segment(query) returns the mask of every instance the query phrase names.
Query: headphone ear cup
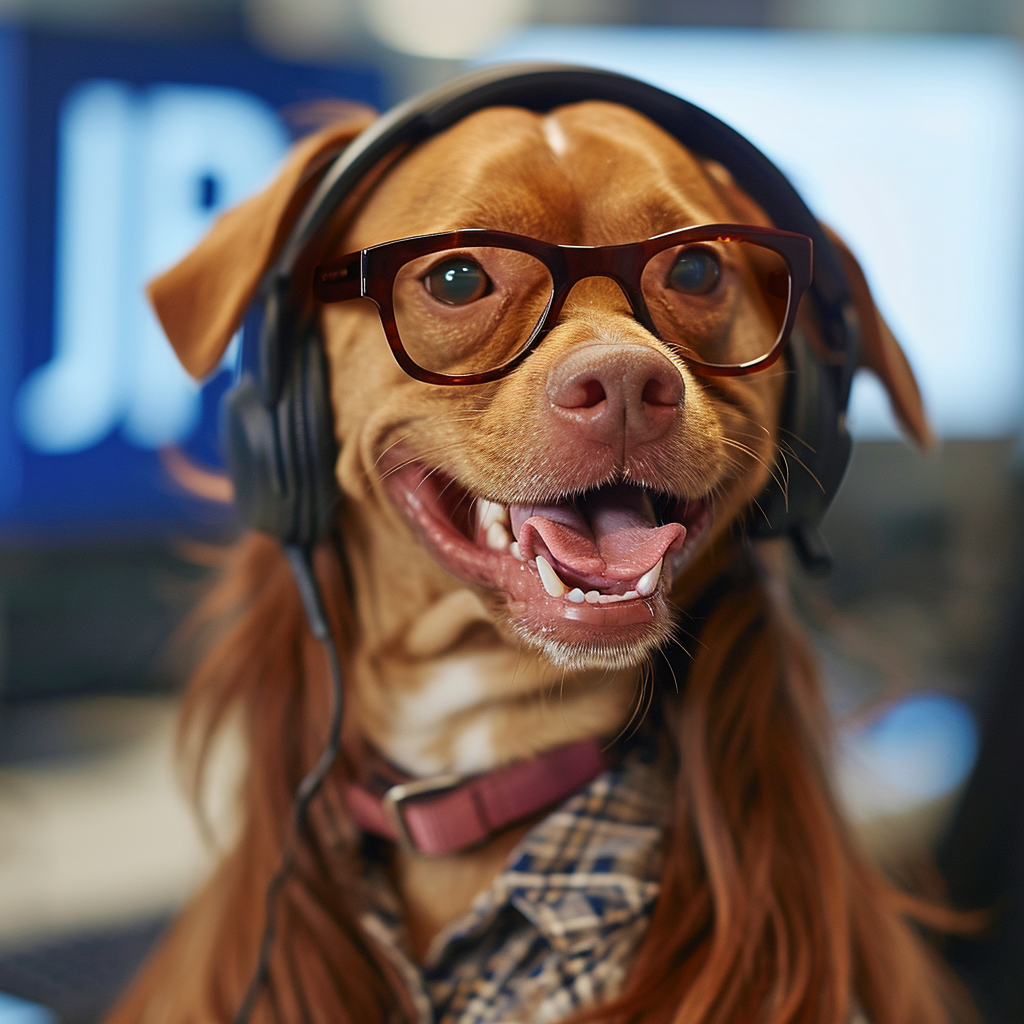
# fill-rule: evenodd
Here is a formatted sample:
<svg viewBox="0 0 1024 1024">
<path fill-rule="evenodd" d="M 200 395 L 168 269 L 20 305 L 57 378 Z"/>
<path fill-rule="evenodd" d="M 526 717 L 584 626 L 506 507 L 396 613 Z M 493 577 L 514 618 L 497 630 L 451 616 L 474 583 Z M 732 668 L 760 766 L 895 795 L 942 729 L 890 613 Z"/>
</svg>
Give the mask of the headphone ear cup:
<svg viewBox="0 0 1024 1024">
<path fill-rule="evenodd" d="M 287 507 L 286 490 L 278 448 L 274 416 L 265 403 L 259 387 L 252 376 L 245 375 L 223 398 L 221 431 L 223 452 L 233 485 L 236 508 L 243 523 L 249 527 L 282 539 L 290 532 L 290 513 Z"/>
<path fill-rule="evenodd" d="M 333 408 L 330 393 L 330 377 L 321 330 L 316 320 L 306 330 L 295 351 L 278 408 L 279 433 L 290 442 L 281 446 L 291 460 L 289 476 L 294 494 L 294 510 L 291 542 L 304 546 L 312 546 L 327 534 L 341 499 L 335 473 L 339 451 L 334 432 Z"/>
<path fill-rule="evenodd" d="M 223 407 L 222 443 L 240 517 L 246 526 L 270 534 L 285 544 L 310 547 L 326 534 L 341 496 L 334 476 L 337 453 L 329 391 L 329 377 L 319 329 L 310 329 L 295 343 L 281 385 L 281 396 L 269 407 L 257 382 L 247 374 L 226 394 Z"/>
<path fill-rule="evenodd" d="M 826 378 L 829 368 L 814 355 L 806 338 L 795 331 L 786 349 L 790 371 L 779 432 L 779 453 L 773 478 L 753 505 L 745 532 L 755 540 L 790 534 L 802 559 L 809 570 L 827 569 L 829 558 L 823 542 L 816 535 L 816 530 L 839 488 L 848 465 L 852 449 L 852 439 L 845 425 L 845 418 L 837 403 L 835 385 Z"/>
</svg>

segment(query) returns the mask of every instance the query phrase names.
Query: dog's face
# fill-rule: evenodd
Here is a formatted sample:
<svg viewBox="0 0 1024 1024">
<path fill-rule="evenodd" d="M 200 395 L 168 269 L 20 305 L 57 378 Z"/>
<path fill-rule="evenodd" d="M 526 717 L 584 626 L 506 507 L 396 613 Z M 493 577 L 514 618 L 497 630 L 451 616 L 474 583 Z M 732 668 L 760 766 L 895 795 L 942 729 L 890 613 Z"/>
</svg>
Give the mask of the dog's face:
<svg viewBox="0 0 1024 1024">
<path fill-rule="evenodd" d="M 556 327 L 518 368 L 494 384 L 440 388 L 410 379 L 395 365 L 373 307 L 357 310 L 352 303 L 324 307 L 324 325 L 333 376 L 339 441 L 360 463 L 342 462 L 342 485 L 357 501 L 364 498 L 357 475 L 371 482 L 372 501 L 397 511 L 412 530 L 400 558 L 408 566 L 421 565 L 423 551 L 448 574 L 477 588 L 503 630 L 564 667 L 635 665 L 667 636 L 670 625 L 669 591 L 674 578 L 764 487 L 771 462 L 785 372 L 783 365 L 739 379 L 702 377 L 672 348 L 638 323 L 617 284 L 594 277 L 575 286 Z M 343 252 L 406 236 L 472 227 L 504 230 L 562 244 L 597 245 L 633 242 L 686 226 L 741 219 L 726 199 L 727 188 L 675 141 L 633 110 L 591 101 L 544 116 L 509 108 L 484 109 L 414 150 L 376 187 L 337 250 Z M 729 291 L 718 313 L 738 336 L 771 333 L 762 308 L 737 287 Z M 393 545 L 397 532 L 375 510 L 360 517 L 365 532 L 385 528 Z"/>
<path fill-rule="evenodd" d="M 412 774 L 477 770 L 585 736 L 614 734 L 637 708 L 644 660 L 670 633 L 673 601 L 708 577 L 728 546 L 719 543 L 766 485 L 774 466 L 786 362 L 740 378 L 701 376 L 674 347 L 642 327 L 618 285 L 605 278 L 585 278 L 570 292 L 556 325 L 514 371 L 485 386 L 436 386 L 412 379 L 396 364 L 375 308 L 368 299 L 326 305 L 321 309 L 340 457 L 343 533 L 356 588 L 359 635 L 348 666 L 349 710 L 364 736 Z M 767 225 L 764 215 L 719 166 L 700 161 L 645 118 L 626 107 L 589 101 L 543 116 L 512 108 L 484 109 L 405 154 L 361 198 L 356 214 L 343 210 L 323 260 L 382 242 L 468 227 L 503 230 L 558 244 L 593 246 L 635 242 L 686 226 L 728 222 Z M 216 367 L 256 287 L 309 192 L 307 169 L 367 124 L 357 115 L 301 143 L 271 188 L 225 216 L 201 245 L 150 288 L 154 304 L 182 362 L 198 377 Z M 864 361 L 883 378 L 903 423 L 922 442 L 929 436 L 912 374 L 876 310 L 857 264 L 841 245 L 862 326 Z M 765 311 L 739 277 L 716 305 L 720 335 L 741 349 L 770 330 Z M 474 314 L 475 293 L 448 307 L 434 303 L 434 325 Z M 498 283 L 477 308 L 516 309 Z M 427 268 L 409 307 L 426 302 Z"/>
</svg>

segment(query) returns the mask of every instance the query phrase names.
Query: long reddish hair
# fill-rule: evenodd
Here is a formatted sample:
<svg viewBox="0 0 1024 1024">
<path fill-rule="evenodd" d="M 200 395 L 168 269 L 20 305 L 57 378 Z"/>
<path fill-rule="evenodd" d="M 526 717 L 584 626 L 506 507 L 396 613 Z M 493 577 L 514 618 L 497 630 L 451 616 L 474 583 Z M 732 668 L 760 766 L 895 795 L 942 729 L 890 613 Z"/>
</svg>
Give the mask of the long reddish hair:
<svg viewBox="0 0 1024 1024">
<path fill-rule="evenodd" d="M 825 753 L 827 722 L 812 658 L 802 636 L 764 578 L 754 571 L 724 593 L 707 617 L 678 695 L 668 680 L 651 709 L 679 755 L 675 803 L 662 888 L 651 924 L 622 996 L 573 1019 L 581 1024 L 844 1024 L 857 1004 L 873 1024 L 950 1024 L 964 1001 L 908 920 L 940 929 L 956 922 L 953 915 L 900 893 L 864 858 L 837 812 L 828 783 Z M 264 893 L 289 838 L 293 790 L 324 745 L 330 685 L 323 653 L 310 635 L 286 561 L 274 542 L 251 535 L 232 554 L 221 584 L 206 602 L 204 614 L 223 623 L 220 636 L 185 693 L 180 748 L 198 790 L 212 741 L 229 716 L 239 713 L 249 749 L 239 838 L 206 887 L 193 899 L 112 1015 L 111 1024 L 230 1024 L 253 970 L 264 925 Z M 313 804 L 308 831 L 275 907 L 276 938 L 252 1024 L 394 1024 L 412 1019 L 412 1009 L 396 971 L 359 924 L 358 842 L 339 795 L 347 764 L 340 760 Z M 337 637 L 353 635 L 338 560 L 326 547 L 316 561 Z M 348 757 L 357 756 L 356 737 L 348 737 Z"/>
</svg>

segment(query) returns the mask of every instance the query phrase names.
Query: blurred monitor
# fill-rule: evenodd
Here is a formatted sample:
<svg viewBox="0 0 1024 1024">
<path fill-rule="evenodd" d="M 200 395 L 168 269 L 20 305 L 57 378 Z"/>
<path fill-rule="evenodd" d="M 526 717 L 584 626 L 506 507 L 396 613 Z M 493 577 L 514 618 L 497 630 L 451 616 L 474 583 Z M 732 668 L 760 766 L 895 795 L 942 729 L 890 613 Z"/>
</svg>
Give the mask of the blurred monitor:
<svg viewBox="0 0 1024 1024">
<path fill-rule="evenodd" d="M 151 536 L 172 521 L 217 522 L 218 511 L 187 496 L 167 474 L 161 454 L 179 448 L 200 463 L 217 465 L 216 407 L 231 374 L 221 371 L 200 390 L 180 370 L 142 296 L 142 283 L 188 250 L 220 212 L 265 184 L 293 136 L 288 111 L 328 96 L 380 104 L 381 84 L 373 69 L 286 64 L 236 44 L 116 43 L 10 30 L 0 32 L 0 458 L 0 539 Z M 817 214 L 837 228 L 863 260 L 881 307 L 910 356 L 941 436 L 993 437 L 1019 433 L 1024 421 L 1024 62 L 1015 43 L 994 38 L 923 37 L 589 26 L 533 28 L 510 41 L 493 59 L 552 59 L 605 66 L 647 79 L 706 106 L 752 139 L 789 174 Z M 860 437 L 891 436 L 892 419 L 878 385 L 866 377 L 857 383 L 851 419 Z"/>
<path fill-rule="evenodd" d="M 0 410 L 0 539 L 151 536 L 174 520 L 216 525 L 218 513 L 174 486 L 159 453 L 179 448 L 198 463 L 217 465 L 217 402 L 230 377 L 222 371 L 199 389 L 180 369 L 143 297 L 143 283 L 193 247 L 217 216 L 267 183 L 290 143 L 305 106 L 332 97 L 380 105 L 381 81 L 371 68 L 302 66 L 268 59 L 242 44 L 166 44 L 111 42 L 8 30 L 0 32 Z"/>
<path fill-rule="evenodd" d="M 910 358 L 940 436 L 951 438 L 1018 436 L 1024 425 L 1024 58 L 1017 43 L 996 37 L 919 36 L 770 31 L 579 26 L 531 28 L 488 56 L 487 61 L 550 60 L 599 66 L 644 79 L 701 105 L 746 135 L 786 172 L 816 214 L 840 232 L 863 262 L 879 305 Z M 859 437 L 892 437 L 896 431 L 884 396 L 874 380 L 861 375 L 855 388 L 850 418 Z"/>
</svg>

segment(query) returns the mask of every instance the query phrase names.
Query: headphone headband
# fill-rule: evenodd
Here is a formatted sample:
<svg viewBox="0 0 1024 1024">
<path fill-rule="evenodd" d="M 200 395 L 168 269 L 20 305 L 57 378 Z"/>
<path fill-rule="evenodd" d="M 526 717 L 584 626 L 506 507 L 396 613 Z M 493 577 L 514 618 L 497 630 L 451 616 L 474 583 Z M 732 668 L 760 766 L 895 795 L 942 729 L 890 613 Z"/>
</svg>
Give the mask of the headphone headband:
<svg viewBox="0 0 1024 1024">
<path fill-rule="evenodd" d="M 810 236 L 815 247 L 814 278 L 811 290 L 821 315 L 826 346 L 840 354 L 849 347 L 844 312 L 850 298 L 848 284 L 834 248 L 820 224 L 782 172 L 750 141 L 709 112 L 660 88 L 622 74 L 588 67 L 539 62 L 524 62 L 482 68 L 399 104 L 371 125 L 333 160 L 294 226 L 269 277 L 271 283 L 290 280 L 309 244 L 324 231 L 339 205 L 377 164 L 400 147 L 410 147 L 444 130 L 474 111 L 494 105 L 516 106 L 542 113 L 567 104 L 590 100 L 603 100 L 625 104 L 652 120 L 688 148 L 727 167 L 737 183 L 766 211 L 775 226 Z M 270 372 L 272 392 L 280 371 L 271 361 L 264 364 Z M 288 301 L 279 291 L 278 301 Z"/>
<path fill-rule="evenodd" d="M 776 226 L 808 235 L 815 245 L 815 289 L 819 302 L 837 311 L 850 299 L 847 281 L 830 239 L 786 177 L 756 146 L 724 122 L 698 106 L 648 83 L 614 72 L 579 66 L 540 62 L 525 62 L 485 67 L 403 102 L 384 115 L 346 147 L 326 172 L 291 233 L 277 263 L 278 273 L 287 276 L 295 267 L 303 250 L 323 229 L 344 198 L 377 163 L 400 145 L 413 145 L 448 128 L 472 112 L 494 105 L 516 106 L 541 113 L 569 104 L 592 99 L 625 104 L 649 118 L 694 152 L 725 164 L 739 185 L 763 207 Z"/>
</svg>

